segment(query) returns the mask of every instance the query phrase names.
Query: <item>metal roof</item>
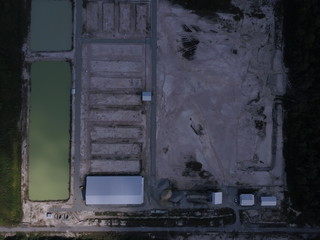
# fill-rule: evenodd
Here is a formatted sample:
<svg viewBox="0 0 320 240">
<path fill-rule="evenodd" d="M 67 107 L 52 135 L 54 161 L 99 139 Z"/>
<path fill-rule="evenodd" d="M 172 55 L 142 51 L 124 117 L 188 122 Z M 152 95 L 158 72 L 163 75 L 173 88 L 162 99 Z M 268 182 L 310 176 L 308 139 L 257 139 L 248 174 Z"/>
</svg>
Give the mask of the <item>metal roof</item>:
<svg viewBox="0 0 320 240">
<path fill-rule="evenodd" d="M 143 92 L 142 95 L 142 101 L 151 101 L 152 100 L 152 96 L 151 92 Z"/>
<path fill-rule="evenodd" d="M 261 198 L 261 206 L 276 206 L 277 204 L 277 200 L 275 196 L 264 196 L 262 197 Z"/>
<path fill-rule="evenodd" d="M 253 206 L 254 204 L 254 195 L 252 194 L 240 194 L 240 205 L 243 206 Z"/>
<path fill-rule="evenodd" d="M 212 204 L 216 205 L 218 204 L 222 204 L 222 192 L 212 192 Z"/>
<path fill-rule="evenodd" d="M 90 205 L 103 204 L 143 204 L 144 188 L 144 181 L 143 177 L 139 176 L 87 176 L 86 181 L 86 204 Z"/>
</svg>

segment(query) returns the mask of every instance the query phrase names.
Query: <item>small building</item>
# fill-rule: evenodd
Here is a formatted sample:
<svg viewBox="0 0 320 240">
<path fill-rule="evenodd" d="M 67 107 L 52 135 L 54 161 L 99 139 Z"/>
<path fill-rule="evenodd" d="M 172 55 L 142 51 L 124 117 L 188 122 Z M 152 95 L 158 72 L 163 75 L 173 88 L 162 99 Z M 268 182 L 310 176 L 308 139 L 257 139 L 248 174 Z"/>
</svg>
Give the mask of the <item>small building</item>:
<svg viewBox="0 0 320 240">
<path fill-rule="evenodd" d="M 262 196 L 261 199 L 261 206 L 277 206 L 277 198 L 274 196 Z"/>
<path fill-rule="evenodd" d="M 213 205 L 217 205 L 222 204 L 222 192 L 212 192 L 212 203 Z"/>
<path fill-rule="evenodd" d="M 71 95 L 75 95 L 76 91 L 75 88 L 72 88 L 70 91 Z"/>
<path fill-rule="evenodd" d="M 253 206 L 255 202 L 254 199 L 254 195 L 252 194 L 240 194 L 240 205 L 243 206 Z"/>
<path fill-rule="evenodd" d="M 151 101 L 152 100 L 152 96 L 151 92 L 142 92 L 142 101 Z"/>
<path fill-rule="evenodd" d="M 86 181 L 86 191 L 85 200 L 87 205 L 92 205 L 115 204 L 142 204 L 144 200 L 144 178 L 141 176 L 87 176 Z"/>
</svg>

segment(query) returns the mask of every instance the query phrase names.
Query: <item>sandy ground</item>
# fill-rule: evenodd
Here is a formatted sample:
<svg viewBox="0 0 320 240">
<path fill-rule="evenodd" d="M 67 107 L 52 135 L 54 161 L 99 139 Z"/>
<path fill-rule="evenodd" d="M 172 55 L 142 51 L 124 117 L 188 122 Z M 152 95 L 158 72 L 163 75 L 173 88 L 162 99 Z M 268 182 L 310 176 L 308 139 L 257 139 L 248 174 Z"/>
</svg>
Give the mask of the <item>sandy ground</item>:
<svg viewBox="0 0 320 240">
<path fill-rule="evenodd" d="M 281 54 L 277 54 L 274 38 L 275 29 L 272 0 L 265 5 L 252 1 L 234 1 L 235 5 L 244 11 L 244 17 L 239 21 L 234 20 L 232 14 L 219 13 L 217 17 L 210 20 L 202 18 L 178 6 L 173 6 L 164 0 L 159 2 L 158 46 L 159 44 L 158 63 L 157 99 L 158 103 L 157 124 L 157 178 L 168 178 L 179 188 L 186 189 L 198 188 L 206 182 L 215 186 L 232 185 L 283 185 L 283 160 L 272 152 L 272 147 L 281 148 L 282 143 L 281 134 L 275 126 L 281 125 L 281 118 L 275 118 L 276 113 L 282 114 L 275 107 L 275 94 L 281 92 L 281 83 L 272 87 L 268 79 L 275 74 L 279 75 L 278 81 L 283 81 L 283 75 Z M 184 57 L 183 42 L 195 40 L 196 44 L 187 47 L 195 52 L 193 59 L 189 60 Z M 265 15 L 262 19 L 247 16 L 253 11 L 253 2 Z M 201 169 L 193 172 L 186 167 L 186 162 L 195 161 L 201 163 Z M 274 138 L 279 138 L 278 143 L 274 142 Z"/>
</svg>

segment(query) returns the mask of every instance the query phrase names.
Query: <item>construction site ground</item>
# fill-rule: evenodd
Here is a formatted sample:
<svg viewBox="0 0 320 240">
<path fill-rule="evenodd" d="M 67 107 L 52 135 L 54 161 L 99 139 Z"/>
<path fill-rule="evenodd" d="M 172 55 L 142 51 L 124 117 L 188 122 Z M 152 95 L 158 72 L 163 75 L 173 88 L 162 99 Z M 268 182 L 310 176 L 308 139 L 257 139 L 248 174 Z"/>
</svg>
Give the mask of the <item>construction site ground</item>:
<svg viewBox="0 0 320 240">
<path fill-rule="evenodd" d="M 232 3 L 242 11 L 243 15 L 239 20 L 233 13 L 218 12 L 211 18 L 202 17 L 189 10 L 165 0 L 158 1 L 157 14 L 152 16 L 152 5 L 150 1 L 90 0 L 76 2 L 74 10 L 74 49 L 69 52 L 46 52 L 34 54 L 26 47 L 25 51 L 29 62 L 54 59 L 71 61 L 73 65 L 73 84 L 76 94 L 72 96 L 72 120 L 70 177 L 70 197 L 67 201 L 29 202 L 27 192 L 27 169 L 23 172 L 23 195 L 24 223 L 39 226 L 113 226 L 120 227 L 152 224 L 158 218 L 159 223 L 177 226 L 192 226 L 190 218 L 207 219 L 204 226 L 223 227 L 229 224 L 235 230 L 240 227 L 239 205 L 235 200 L 242 189 L 251 190 L 258 196 L 275 195 L 280 203 L 273 211 L 282 214 L 280 202 L 284 199 L 285 179 L 282 155 L 282 108 L 280 98 L 284 93 L 285 83 L 285 73 L 282 64 L 282 46 L 278 44 L 276 18 L 274 11 L 276 0 L 254 1 L 233 0 Z M 145 180 L 145 204 L 137 206 L 86 206 L 84 197 L 86 175 L 142 175 Z M 221 190 L 224 195 L 223 204 L 217 207 L 211 204 L 210 191 Z M 143 91 L 152 92 L 152 102 L 143 102 L 140 97 Z M 180 221 L 172 220 L 180 217 L 178 209 L 188 209 L 189 214 Z M 24 170 L 27 168 L 27 141 L 24 145 Z M 152 21 L 157 22 L 157 36 L 151 34 Z M 251 209 L 259 213 L 265 212 L 258 205 Z M 281 223 L 275 218 L 269 218 L 270 222 Z M 152 44 L 156 45 L 156 59 L 153 51 Z M 148 217 L 154 217 L 154 221 L 147 221 Z M 255 223 L 259 224 L 264 220 L 258 219 Z M 25 78 L 29 77 L 26 69 Z"/>
</svg>

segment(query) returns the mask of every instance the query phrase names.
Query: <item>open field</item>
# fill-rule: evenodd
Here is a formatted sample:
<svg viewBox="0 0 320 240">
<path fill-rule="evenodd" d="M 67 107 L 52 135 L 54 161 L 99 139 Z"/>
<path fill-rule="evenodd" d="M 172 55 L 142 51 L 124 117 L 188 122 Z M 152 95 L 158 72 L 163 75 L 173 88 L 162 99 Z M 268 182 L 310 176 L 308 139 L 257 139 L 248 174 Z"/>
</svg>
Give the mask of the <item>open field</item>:
<svg viewBox="0 0 320 240">
<path fill-rule="evenodd" d="M 29 141 L 29 198 L 32 200 L 63 200 L 69 198 L 69 158 L 70 152 L 69 148 L 70 110 L 70 98 L 69 91 L 71 84 L 71 73 L 70 64 L 66 62 L 34 62 L 31 68 L 31 93 L 29 102 L 30 108 Z"/>
</svg>

